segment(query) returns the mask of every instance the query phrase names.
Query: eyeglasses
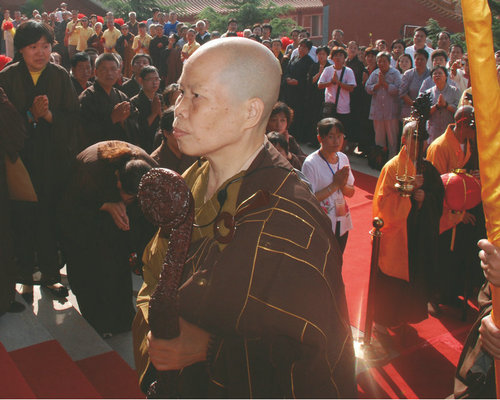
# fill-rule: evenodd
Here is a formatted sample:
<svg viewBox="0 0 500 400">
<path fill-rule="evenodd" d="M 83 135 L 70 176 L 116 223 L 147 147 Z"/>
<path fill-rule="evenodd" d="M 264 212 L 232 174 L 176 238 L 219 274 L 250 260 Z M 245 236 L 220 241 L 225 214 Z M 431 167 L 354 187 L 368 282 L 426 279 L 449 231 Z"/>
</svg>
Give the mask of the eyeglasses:
<svg viewBox="0 0 500 400">
<path fill-rule="evenodd" d="M 160 78 L 159 77 L 155 77 L 153 78 L 148 78 L 144 79 L 144 81 L 155 82 L 159 82 L 160 80 Z"/>
</svg>

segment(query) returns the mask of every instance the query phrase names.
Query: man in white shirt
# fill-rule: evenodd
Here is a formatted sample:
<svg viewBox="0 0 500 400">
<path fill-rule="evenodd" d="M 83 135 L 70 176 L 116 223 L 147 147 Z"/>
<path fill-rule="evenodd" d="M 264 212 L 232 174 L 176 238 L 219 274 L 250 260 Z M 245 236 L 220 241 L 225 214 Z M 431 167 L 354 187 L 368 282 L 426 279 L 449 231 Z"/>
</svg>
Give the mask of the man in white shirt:
<svg viewBox="0 0 500 400">
<path fill-rule="evenodd" d="M 323 118 L 334 117 L 340 120 L 344 126 L 348 141 L 348 146 L 352 135 L 350 127 L 350 94 L 357 85 L 354 73 L 351 68 L 345 66 L 345 60 L 347 57 L 347 51 L 342 47 L 334 47 L 329 55 L 335 64 L 325 68 L 319 79 L 318 84 L 318 89 L 325 89 L 325 102 L 327 105 L 324 109 L 322 115 Z M 337 105 L 334 113 L 331 113 L 332 106 L 328 107 L 329 102 Z M 339 92 L 337 102 L 337 92 Z"/>
<path fill-rule="evenodd" d="M 406 47 L 405 52 L 411 56 L 414 64 L 414 55 L 416 50 L 422 48 L 428 52 L 429 56 L 427 67 L 432 70 L 432 62 L 430 57 L 433 50 L 432 48 L 426 45 L 427 35 L 427 30 L 423 27 L 419 27 L 415 29 L 413 41 L 415 43 L 411 46 Z"/>
</svg>

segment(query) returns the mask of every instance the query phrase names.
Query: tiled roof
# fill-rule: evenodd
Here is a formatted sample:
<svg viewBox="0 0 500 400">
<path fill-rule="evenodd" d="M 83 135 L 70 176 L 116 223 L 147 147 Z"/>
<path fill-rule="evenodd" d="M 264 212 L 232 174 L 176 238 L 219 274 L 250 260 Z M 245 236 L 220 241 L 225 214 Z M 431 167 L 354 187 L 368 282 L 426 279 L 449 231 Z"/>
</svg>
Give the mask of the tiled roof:
<svg viewBox="0 0 500 400">
<path fill-rule="evenodd" d="M 223 12 L 227 9 L 223 8 L 224 0 L 183 0 L 180 4 L 184 6 L 182 14 L 189 15 L 195 15 L 199 13 L 207 7 L 212 7 L 218 12 Z M 317 8 L 323 8 L 322 0 L 273 0 L 273 2 L 279 6 L 285 5 L 289 5 L 296 9 Z M 169 8 L 178 4 L 179 4 L 179 0 L 156 0 L 159 7 Z"/>
<path fill-rule="evenodd" d="M 460 0 L 417 0 L 435 12 L 436 14 L 444 16 L 458 21 L 462 21 L 463 19 L 461 11 Z"/>
</svg>

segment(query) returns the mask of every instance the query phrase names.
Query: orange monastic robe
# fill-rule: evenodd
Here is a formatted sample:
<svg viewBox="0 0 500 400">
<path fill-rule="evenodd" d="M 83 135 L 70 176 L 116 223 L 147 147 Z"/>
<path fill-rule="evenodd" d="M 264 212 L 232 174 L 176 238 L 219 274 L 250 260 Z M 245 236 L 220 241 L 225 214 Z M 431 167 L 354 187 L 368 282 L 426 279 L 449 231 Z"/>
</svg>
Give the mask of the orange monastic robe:
<svg viewBox="0 0 500 400">
<path fill-rule="evenodd" d="M 406 146 L 404 146 L 398 155 L 388 161 L 381 171 L 376 187 L 372 204 L 373 208 L 373 216 L 382 218 L 384 222 L 380 244 L 379 267 L 384 274 L 403 280 L 409 281 L 408 260 L 407 231 L 407 219 L 411 209 L 411 200 L 401 196 L 395 186 L 397 182 L 396 178 L 398 174 L 402 175 L 406 166 L 408 175 L 415 175 L 415 169 L 413 162 L 409 161 L 406 150 Z"/>
<path fill-rule="evenodd" d="M 447 128 L 446 132 L 432 142 L 427 151 L 426 159 L 431 162 L 441 175 L 448 173 L 455 169 L 459 169 L 465 166 L 471 155 L 471 151 L 469 143 L 466 144 L 466 152 L 463 151 L 460 144 L 455 135 L 453 130 L 454 124 L 450 124 Z M 451 228 L 452 228 L 462 221 L 464 213 L 453 213 L 444 203 L 442 216 L 440 220 L 440 234 Z"/>
</svg>

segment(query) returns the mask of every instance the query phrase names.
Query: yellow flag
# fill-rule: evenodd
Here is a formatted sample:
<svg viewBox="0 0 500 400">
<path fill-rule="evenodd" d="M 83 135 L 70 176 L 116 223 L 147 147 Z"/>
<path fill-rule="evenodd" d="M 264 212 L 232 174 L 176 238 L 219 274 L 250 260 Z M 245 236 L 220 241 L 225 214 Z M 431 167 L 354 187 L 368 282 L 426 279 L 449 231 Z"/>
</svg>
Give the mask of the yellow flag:
<svg viewBox="0 0 500 400">
<path fill-rule="evenodd" d="M 468 54 L 473 100 L 476 122 L 480 172 L 482 187 L 482 198 L 488 238 L 495 246 L 500 246 L 500 165 L 499 161 L 500 147 L 500 89 L 497 77 L 492 34 L 491 13 L 486 0 L 462 0 L 462 7 Z M 496 325 L 500 328 L 500 289 L 492 285 L 493 305 L 493 319 Z M 495 360 L 497 398 L 500 398 L 500 360 Z"/>
</svg>

